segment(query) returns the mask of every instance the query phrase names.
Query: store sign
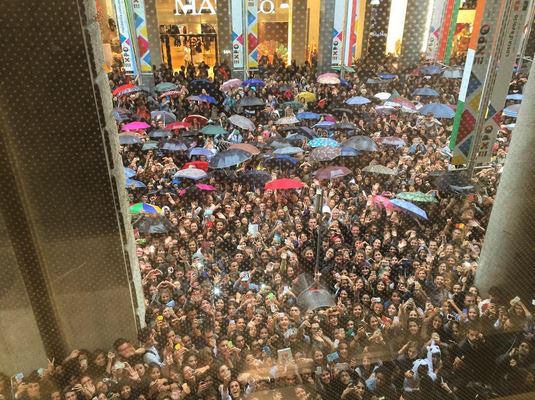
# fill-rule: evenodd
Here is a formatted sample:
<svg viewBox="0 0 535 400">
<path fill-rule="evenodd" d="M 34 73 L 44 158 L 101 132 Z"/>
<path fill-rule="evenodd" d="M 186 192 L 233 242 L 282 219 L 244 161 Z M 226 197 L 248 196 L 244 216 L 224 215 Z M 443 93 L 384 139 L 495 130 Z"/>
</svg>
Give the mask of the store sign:
<svg viewBox="0 0 535 400">
<path fill-rule="evenodd" d="M 193 15 L 197 16 L 199 15 L 206 14 L 215 15 L 216 13 L 215 0 L 175 0 L 175 15 Z M 267 14 L 274 14 L 276 9 L 275 4 L 273 0 L 261 0 L 258 4 L 258 13 Z"/>
</svg>

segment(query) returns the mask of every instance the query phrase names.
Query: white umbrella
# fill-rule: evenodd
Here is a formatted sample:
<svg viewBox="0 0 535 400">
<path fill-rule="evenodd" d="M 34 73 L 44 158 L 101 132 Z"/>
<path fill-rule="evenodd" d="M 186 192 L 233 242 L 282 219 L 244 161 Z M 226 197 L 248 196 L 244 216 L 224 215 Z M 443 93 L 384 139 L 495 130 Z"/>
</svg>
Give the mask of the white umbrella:
<svg viewBox="0 0 535 400">
<path fill-rule="evenodd" d="M 277 125 L 286 125 L 295 124 L 300 122 L 295 116 L 291 116 L 289 117 L 283 117 L 278 119 L 275 123 Z"/>
<path fill-rule="evenodd" d="M 229 117 L 229 121 L 234 125 L 240 128 L 247 130 L 253 131 L 255 130 L 255 126 L 253 122 L 249 119 L 245 117 L 238 115 L 231 115 L 233 116 Z"/>
<path fill-rule="evenodd" d="M 373 96 L 379 99 L 384 101 L 385 100 L 389 99 L 391 96 L 391 94 L 387 92 L 380 92 L 376 94 Z"/>
</svg>

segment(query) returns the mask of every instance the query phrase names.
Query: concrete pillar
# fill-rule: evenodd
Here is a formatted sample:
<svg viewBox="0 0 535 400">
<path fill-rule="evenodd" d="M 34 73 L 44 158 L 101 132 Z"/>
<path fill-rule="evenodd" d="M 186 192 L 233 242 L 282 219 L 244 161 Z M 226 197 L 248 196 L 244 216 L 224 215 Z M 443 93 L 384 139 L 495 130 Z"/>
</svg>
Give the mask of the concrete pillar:
<svg viewBox="0 0 535 400">
<path fill-rule="evenodd" d="M 148 36 L 150 49 L 151 57 L 152 64 L 159 68 L 162 63 L 161 46 L 159 26 L 156 7 L 156 0 L 145 0 L 145 12 Z"/>
<path fill-rule="evenodd" d="M 367 38 L 367 57 L 373 64 L 381 63 L 384 58 L 386 50 L 386 41 L 388 30 L 391 0 L 381 0 L 379 5 L 369 5 L 370 19 Z"/>
<path fill-rule="evenodd" d="M 335 0 L 321 0 L 320 5 L 320 19 L 318 51 L 318 64 L 317 68 L 318 72 L 330 72 L 332 56 L 332 37 L 334 17 Z"/>
<path fill-rule="evenodd" d="M 289 37 L 291 48 L 291 58 L 296 61 L 298 65 L 303 64 L 306 59 L 307 33 L 307 26 L 308 22 L 307 15 L 307 0 L 293 0 L 291 4 L 291 20 L 289 25 L 291 28 L 289 33 Z"/>
<path fill-rule="evenodd" d="M 217 30 L 218 52 L 218 60 L 220 64 L 225 59 L 228 66 L 232 67 L 232 38 L 231 29 L 230 6 L 230 0 L 217 0 Z"/>
<path fill-rule="evenodd" d="M 19 304 L 9 308 L 9 292 L 0 299 L 0 321 L 14 321 L 18 323 L 9 330 L 1 329 L 0 350 L 2 366 L 10 368 L 20 363 L 18 349 L 24 347 L 24 355 L 33 352 L 40 366 L 44 356 L 60 358 L 72 348 L 107 348 L 121 335 L 134 341 L 145 312 L 132 230 L 130 225 L 122 162 L 118 152 L 118 137 L 115 122 L 111 114 L 112 102 L 107 76 L 104 70 L 100 31 L 96 16 L 95 0 L 77 2 L 21 0 L 4 4 L 0 16 L 3 35 L 0 44 L 0 53 L 11 59 L 24 60 L 24 68 L 18 63 L 0 63 L 0 75 L 10 78 L 0 80 L 0 188 L 0 210 L 11 249 L 4 250 L 12 253 L 8 267 L 15 270 L 13 296 L 22 292 Z M 36 37 L 55 38 L 45 49 Z M 39 117 L 32 117 L 20 110 L 39 110 Z M 5 338 L 7 332 L 12 333 L 16 325 L 21 336 Z M 19 321 L 12 314 L 28 311 Z M 58 68 L 58 60 L 69 68 Z M 6 267 L 2 257 L 0 271 Z M 19 347 L 7 348 L 14 343 Z M 32 35 L 19 35 L 30 31 Z"/>
<path fill-rule="evenodd" d="M 405 18 L 405 22 L 403 32 L 401 48 L 401 52 L 399 60 L 399 65 L 401 70 L 416 67 L 419 63 L 420 53 L 423 43 L 426 27 L 427 12 L 430 0 L 408 0 Z"/>
<path fill-rule="evenodd" d="M 535 235 L 535 197 L 531 194 L 535 193 L 535 165 L 532 160 L 535 149 L 535 80 L 535 64 L 531 68 L 530 77 L 523 92 L 524 96 L 522 105 L 510 145 L 506 163 L 501 178 L 486 234 L 476 278 L 477 285 L 485 294 L 491 286 L 497 285 L 514 296 L 520 295 L 525 304 L 530 304 L 535 294 L 535 247 L 532 242 Z"/>
</svg>

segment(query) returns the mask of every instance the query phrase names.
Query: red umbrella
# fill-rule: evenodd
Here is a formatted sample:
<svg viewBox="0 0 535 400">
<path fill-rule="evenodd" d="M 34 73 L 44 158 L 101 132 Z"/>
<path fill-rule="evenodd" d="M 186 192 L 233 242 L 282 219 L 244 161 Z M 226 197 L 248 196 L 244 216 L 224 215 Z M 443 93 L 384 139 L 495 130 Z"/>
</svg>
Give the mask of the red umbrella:
<svg viewBox="0 0 535 400">
<path fill-rule="evenodd" d="M 175 90 L 171 90 L 163 93 L 159 96 L 159 98 L 170 97 L 175 97 L 180 96 L 181 93 L 179 91 Z"/>
<path fill-rule="evenodd" d="M 390 200 L 386 197 L 378 195 L 374 195 L 372 198 L 372 203 L 376 205 L 381 206 L 388 210 L 390 210 L 394 207 Z"/>
<path fill-rule="evenodd" d="M 169 123 L 171 124 L 166 125 L 166 129 L 174 130 L 179 129 L 188 129 L 191 125 L 190 123 L 181 121 L 176 121 L 178 122 Z"/>
<path fill-rule="evenodd" d="M 186 122 L 190 124 L 193 124 L 194 121 L 197 121 L 198 124 L 202 126 L 206 125 L 208 123 L 208 119 L 205 117 L 201 115 L 189 115 L 182 120 L 182 122 Z"/>
<path fill-rule="evenodd" d="M 212 191 L 216 189 L 213 185 L 199 183 L 199 184 L 194 185 L 200 190 L 205 191 Z"/>
<path fill-rule="evenodd" d="M 281 179 L 276 179 L 266 183 L 265 186 L 265 190 L 279 190 L 296 189 L 303 188 L 304 186 L 303 182 L 299 181 L 300 180 L 283 178 Z"/>
<path fill-rule="evenodd" d="M 135 87 L 136 86 L 130 83 L 129 84 L 125 84 L 118 87 L 113 90 L 112 94 L 113 96 L 117 96 L 120 93 L 125 90 L 130 89 Z"/>
<path fill-rule="evenodd" d="M 209 163 L 205 161 L 190 161 L 192 162 L 188 162 L 183 165 L 182 169 L 186 169 L 190 167 L 195 167 L 195 168 L 203 170 L 203 171 L 207 172 L 209 167 Z"/>
</svg>

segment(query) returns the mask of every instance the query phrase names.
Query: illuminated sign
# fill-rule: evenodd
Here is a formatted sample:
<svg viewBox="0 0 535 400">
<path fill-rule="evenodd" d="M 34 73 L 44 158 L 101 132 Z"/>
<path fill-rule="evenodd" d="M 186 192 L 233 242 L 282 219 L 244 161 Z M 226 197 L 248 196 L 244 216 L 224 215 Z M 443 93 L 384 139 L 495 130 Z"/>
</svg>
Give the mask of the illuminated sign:
<svg viewBox="0 0 535 400">
<path fill-rule="evenodd" d="M 215 15 L 216 11 L 215 0 L 175 0 L 175 15 L 192 15 L 196 16 L 204 14 Z M 261 0 L 258 4 L 258 13 L 267 14 L 275 14 L 275 4 L 273 0 Z"/>
</svg>

